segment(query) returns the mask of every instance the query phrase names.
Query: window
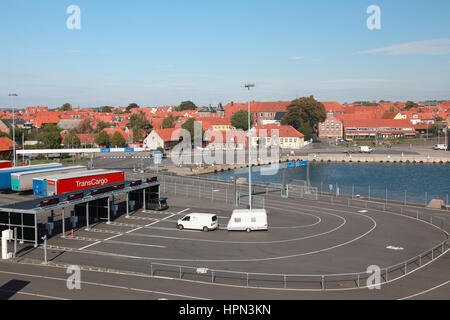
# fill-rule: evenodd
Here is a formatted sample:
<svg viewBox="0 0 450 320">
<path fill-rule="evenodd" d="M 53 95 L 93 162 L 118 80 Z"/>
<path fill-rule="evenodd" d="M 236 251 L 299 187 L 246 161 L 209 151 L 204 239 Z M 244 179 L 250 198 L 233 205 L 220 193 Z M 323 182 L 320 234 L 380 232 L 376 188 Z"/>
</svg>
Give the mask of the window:
<svg viewBox="0 0 450 320">
<path fill-rule="evenodd" d="M 184 218 L 183 219 L 182 221 L 190 221 L 190 217 L 189 216 Z"/>
<path fill-rule="evenodd" d="M 256 219 L 257 221 L 256 217 L 252 217 L 251 220 L 252 223 L 256 223 L 257 222 Z"/>
<path fill-rule="evenodd" d="M 235 218 L 234 221 L 236 223 L 241 223 L 241 218 Z"/>
<path fill-rule="evenodd" d="M 213 216 L 212 219 L 213 222 L 217 221 L 217 216 Z"/>
</svg>

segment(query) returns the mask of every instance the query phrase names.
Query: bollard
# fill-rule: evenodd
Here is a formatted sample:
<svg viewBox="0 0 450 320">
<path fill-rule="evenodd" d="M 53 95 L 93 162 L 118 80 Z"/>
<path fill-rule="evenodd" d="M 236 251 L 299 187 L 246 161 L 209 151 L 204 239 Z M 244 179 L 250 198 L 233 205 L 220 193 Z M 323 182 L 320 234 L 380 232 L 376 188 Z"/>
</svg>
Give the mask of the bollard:
<svg viewBox="0 0 450 320">
<path fill-rule="evenodd" d="M 388 282 L 388 269 L 386 268 L 385 278 L 385 282 Z"/>
<path fill-rule="evenodd" d="M 41 239 L 44 240 L 44 264 L 48 264 L 47 255 L 47 237 L 46 235 Z"/>
<path fill-rule="evenodd" d="M 326 277 L 322 276 L 321 284 L 322 286 L 322 290 L 325 290 L 325 278 Z"/>
<path fill-rule="evenodd" d="M 13 256 L 14 260 L 16 258 L 17 246 L 17 228 L 14 228 L 14 249 Z"/>
<path fill-rule="evenodd" d="M 285 290 L 287 287 L 287 282 L 286 275 L 284 275 L 284 286 Z"/>
<path fill-rule="evenodd" d="M 72 229 L 71 232 L 71 237 L 73 240 L 74 236 L 74 229 Z"/>
<path fill-rule="evenodd" d="M 151 262 L 151 277 L 153 277 L 153 265 Z"/>
<path fill-rule="evenodd" d="M 407 263 L 405 263 L 404 272 L 405 276 L 407 273 Z"/>
<path fill-rule="evenodd" d="M 179 279 L 182 279 L 182 270 L 180 266 L 179 269 Z"/>
<path fill-rule="evenodd" d="M 358 289 L 360 286 L 360 274 L 358 274 L 357 285 Z"/>
<path fill-rule="evenodd" d="M 247 287 L 249 287 L 249 275 L 247 272 L 247 280 L 246 278 L 247 282 Z"/>
<path fill-rule="evenodd" d="M 212 271 L 212 283 L 214 283 L 214 271 Z"/>
</svg>

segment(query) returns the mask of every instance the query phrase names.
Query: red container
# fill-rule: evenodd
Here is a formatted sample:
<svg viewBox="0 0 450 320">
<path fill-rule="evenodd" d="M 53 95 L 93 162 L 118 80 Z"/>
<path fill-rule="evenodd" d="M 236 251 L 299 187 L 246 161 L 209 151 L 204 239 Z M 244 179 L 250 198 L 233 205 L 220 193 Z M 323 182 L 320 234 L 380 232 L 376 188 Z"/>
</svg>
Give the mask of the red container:
<svg viewBox="0 0 450 320">
<path fill-rule="evenodd" d="M 115 183 L 123 182 L 125 180 L 125 176 L 124 172 L 118 171 L 106 171 L 94 173 L 95 172 L 89 173 L 88 170 L 86 174 L 73 177 L 69 177 L 51 178 L 47 180 L 47 195 L 50 196 L 73 192 L 79 190 L 81 190 L 99 187 Z"/>
<path fill-rule="evenodd" d="M 10 168 L 12 167 L 12 163 L 9 161 L 0 161 L 0 169 L 5 168 Z"/>
</svg>

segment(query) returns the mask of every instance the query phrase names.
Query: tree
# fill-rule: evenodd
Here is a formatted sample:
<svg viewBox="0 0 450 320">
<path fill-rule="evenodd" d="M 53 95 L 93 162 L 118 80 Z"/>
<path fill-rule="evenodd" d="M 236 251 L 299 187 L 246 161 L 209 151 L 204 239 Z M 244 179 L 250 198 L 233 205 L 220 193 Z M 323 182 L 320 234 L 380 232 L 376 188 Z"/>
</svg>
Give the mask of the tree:
<svg viewBox="0 0 450 320">
<path fill-rule="evenodd" d="M 138 112 L 140 113 L 133 114 L 130 118 L 129 122 L 127 125 L 128 128 L 133 130 L 133 135 L 135 142 L 139 142 L 143 141 L 145 134 L 150 132 L 153 127 L 152 126 L 146 117 L 146 116 L 144 112 Z"/>
<path fill-rule="evenodd" d="M 102 131 L 106 128 L 109 128 L 113 125 L 110 123 L 108 123 L 101 121 L 97 123 L 97 130 L 96 128 L 95 133 L 98 133 Z"/>
<path fill-rule="evenodd" d="M 195 122 L 196 122 L 194 118 L 189 118 L 182 126 L 182 128 L 188 131 L 191 137 L 191 141 L 194 141 L 195 137 L 195 133 L 194 128 Z M 201 135 L 203 141 L 204 132 L 206 132 L 202 129 Z"/>
<path fill-rule="evenodd" d="M 42 130 L 38 137 L 38 140 L 44 149 L 59 149 L 61 145 L 61 141 L 62 139 L 60 134 L 61 130 L 57 125 L 53 124 L 47 124 Z"/>
<path fill-rule="evenodd" d="M 238 111 L 232 115 L 231 120 L 231 125 L 237 129 L 241 129 L 245 131 L 249 130 L 248 129 L 248 111 L 244 110 L 240 110 Z M 250 123 L 253 125 L 253 115 L 251 115 Z"/>
<path fill-rule="evenodd" d="M 195 104 L 191 101 L 184 101 L 182 102 L 181 102 L 180 106 L 176 108 L 176 111 L 195 110 L 197 108 Z"/>
<path fill-rule="evenodd" d="M 310 138 L 316 133 L 318 129 L 318 125 L 326 120 L 326 111 L 324 105 L 316 100 L 315 100 L 313 96 L 305 97 L 292 101 L 290 105 L 286 107 L 288 111 L 281 121 L 281 125 L 290 125 L 302 133 L 308 138 Z"/>
<path fill-rule="evenodd" d="M 444 119 L 438 115 L 437 114 L 434 118 L 434 119 L 436 122 L 440 122 L 444 121 Z"/>
<path fill-rule="evenodd" d="M 104 131 L 101 131 L 97 136 L 95 139 L 95 143 L 99 145 L 100 146 L 109 147 L 111 144 L 111 139 L 109 135 Z"/>
<path fill-rule="evenodd" d="M 126 145 L 126 141 L 125 139 L 120 132 L 116 131 L 113 135 L 111 139 L 111 145 L 114 146 L 118 147 L 122 147 Z"/>
<path fill-rule="evenodd" d="M 175 119 L 170 113 L 163 121 L 161 127 L 162 129 L 173 128 L 175 127 L 174 123 Z"/>
<path fill-rule="evenodd" d="M 60 111 L 68 111 L 72 110 L 72 107 L 70 103 L 66 103 L 62 105 L 60 109 Z"/>
<path fill-rule="evenodd" d="M 100 108 L 100 112 L 103 113 L 111 113 L 113 112 L 112 107 L 108 106 L 104 106 Z"/>
<path fill-rule="evenodd" d="M 91 124 L 91 120 L 89 119 L 85 119 L 78 125 L 76 129 L 78 133 L 85 134 L 93 133 L 94 131 Z"/>
<path fill-rule="evenodd" d="M 70 130 L 64 141 L 64 146 L 67 148 L 77 148 L 81 146 L 81 142 L 75 130 Z"/>
<path fill-rule="evenodd" d="M 130 103 L 126 110 L 129 112 L 132 110 L 130 109 L 135 109 L 140 108 L 138 104 L 134 103 Z"/>
<path fill-rule="evenodd" d="M 407 110 L 413 108 L 417 108 L 420 106 L 412 101 L 407 101 L 405 106 L 404 109 Z"/>
</svg>

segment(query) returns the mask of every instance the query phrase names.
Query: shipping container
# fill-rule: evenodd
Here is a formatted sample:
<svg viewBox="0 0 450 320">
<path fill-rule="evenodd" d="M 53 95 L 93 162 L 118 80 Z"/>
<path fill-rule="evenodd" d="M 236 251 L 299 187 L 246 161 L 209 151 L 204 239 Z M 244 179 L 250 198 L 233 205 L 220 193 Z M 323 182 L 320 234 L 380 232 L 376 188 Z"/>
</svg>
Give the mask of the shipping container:
<svg viewBox="0 0 450 320">
<path fill-rule="evenodd" d="M 76 173 L 64 175 L 62 175 L 56 178 L 47 178 L 47 195 L 52 196 L 70 192 L 103 186 L 115 183 L 122 182 L 125 180 L 125 175 L 123 171 L 105 170 L 99 172 L 88 171 L 88 172 L 81 175 Z"/>
<path fill-rule="evenodd" d="M 20 172 L 11 174 L 11 189 L 14 191 L 26 191 L 33 190 L 33 178 L 46 178 L 50 176 L 54 176 L 64 174 L 75 172 L 80 172 L 87 171 L 87 166 L 71 166 L 69 167 L 64 167 L 52 169 L 36 170 L 38 171 Z"/>
<path fill-rule="evenodd" d="M 0 161 L 0 169 L 5 168 L 11 168 L 12 166 L 12 165 L 11 161 Z"/>
<path fill-rule="evenodd" d="M 52 175 L 47 177 L 33 178 L 33 194 L 36 196 L 41 197 L 45 197 L 48 195 L 47 192 L 47 179 L 56 179 L 62 176 L 60 175 Z M 99 173 L 107 171 L 106 169 L 95 169 L 97 170 L 93 170 L 87 171 L 90 173 Z M 82 176 L 86 174 L 86 172 L 79 172 L 81 173 L 76 173 L 80 176 Z"/>
<path fill-rule="evenodd" d="M 0 190 L 10 190 L 11 188 L 11 174 L 19 172 L 35 171 L 39 170 L 57 168 L 62 167 L 62 164 L 56 163 L 51 163 L 49 164 L 34 165 L 30 166 L 16 167 L 1 169 L 0 170 Z"/>
</svg>

